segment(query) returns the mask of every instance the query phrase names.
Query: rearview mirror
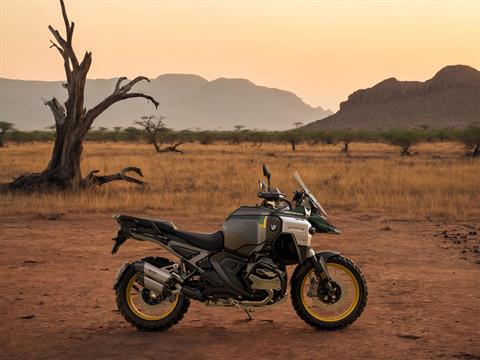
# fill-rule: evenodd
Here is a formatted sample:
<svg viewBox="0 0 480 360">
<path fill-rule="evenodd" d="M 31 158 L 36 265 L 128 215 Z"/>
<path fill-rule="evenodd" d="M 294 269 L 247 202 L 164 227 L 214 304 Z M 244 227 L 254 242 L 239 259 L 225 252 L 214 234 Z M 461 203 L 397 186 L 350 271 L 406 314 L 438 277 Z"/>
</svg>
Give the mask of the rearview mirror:
<svg viewBox="0 0 480 360">
<path fill-rule="evenodd" d="M 263 175 L 269 180 L 271 176 L 271 174 L 269 170 L 267 165 L 265 164 L 263 164 Z"/>
<path fill-rule="evenodd" d="M 263 164 L 263 175 L 267 178 L 268 184 L 268 191 L 270 191 L 270 180 L 271 174 L 266 164 Z"/>
</svg>

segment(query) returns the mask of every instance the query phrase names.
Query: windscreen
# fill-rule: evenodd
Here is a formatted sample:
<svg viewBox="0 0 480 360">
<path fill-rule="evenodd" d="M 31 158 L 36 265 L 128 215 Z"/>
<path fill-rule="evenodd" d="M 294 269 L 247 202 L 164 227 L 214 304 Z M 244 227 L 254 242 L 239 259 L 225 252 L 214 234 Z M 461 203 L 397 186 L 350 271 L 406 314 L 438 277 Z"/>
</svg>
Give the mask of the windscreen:
<svg viewBox="0 0 480 360">
<path fill-rule="evenodd" d="M 297 171 L 294 172 L 294 177 L 304 192 L 310 199 L 314 206 L 321 211 L 321 212 L 324 216 L 328 216 L 328 215 L 317 199 L 314 196 L 306 186 Z"/>
</svg>

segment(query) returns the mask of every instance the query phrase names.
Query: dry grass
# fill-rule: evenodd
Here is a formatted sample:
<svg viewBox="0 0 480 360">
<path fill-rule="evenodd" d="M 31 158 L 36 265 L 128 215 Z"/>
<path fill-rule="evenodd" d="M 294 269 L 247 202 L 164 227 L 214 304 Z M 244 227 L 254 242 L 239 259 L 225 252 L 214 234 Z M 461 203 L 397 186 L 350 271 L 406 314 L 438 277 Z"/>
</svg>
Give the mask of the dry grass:
<svg viewBox="0 0 480 360">
<path fill-rule="evenodd" d="M 416 146 L 414 150 L 420 152 L 418 156 L 406 158 L 398 156 L 398 149 L 382 144 L 353 144 L 351 148 L 352 156 L 346 157 L 340 153 L 340 146 L 315 146 L 301 145 L 296 153 L 289 152 L 289 146 L 266 144 L 259 148 L 247 143 L 237 146 L 188 144 L 183 146 L 186 154 L 156 154 L 152 146 L 141 144 L 86 143 L 82 165 L 84 173 L 97 168 L 103 173 L 113 173 L 126 166 L 138 166 L 143 169 L 148 185 L 143 187 L 119 183 L 106 185 L 100 188 L 73 194 L 2 194 L 0 214 L 41 214 L 79 212 L 109 212 L 154 213 L 160 216 L 201 213 L 205 217 L 226 215 L 241 204 L 256 204 L 257 181 L 262 178 L 260 165 L 267 162 L 273 174 L 272 183 L 290 196 L 295 187 L 292 173 L 296 169 L 326 208 L 332 212 L 356 211 L 382 213 L 398 213 L 400 217 L 428 216 L 458 218 L 478 217 L 480 213 L 480 189 L 479 185 L 480 161 L 463 157 L 463 148 L 456 144 L 425 144 Z M 12 145 L 0 151 L 1 183 L 23 173 L 42 170 L 48 161 L 52 144 L 35 144 L 31 145 Z"/>
</svg>

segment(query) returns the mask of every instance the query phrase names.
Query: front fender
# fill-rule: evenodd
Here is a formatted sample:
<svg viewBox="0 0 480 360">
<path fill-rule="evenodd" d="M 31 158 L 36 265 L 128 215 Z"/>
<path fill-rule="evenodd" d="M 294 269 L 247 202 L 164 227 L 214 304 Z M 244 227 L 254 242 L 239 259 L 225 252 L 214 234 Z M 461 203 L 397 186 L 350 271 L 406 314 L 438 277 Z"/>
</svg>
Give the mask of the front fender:
<svg viewBox="0 0 480 360">
<path fill-rule="evenodd" d="M 315 253 L 315 257 L 311 257 L 306 259 L 305 261 L 318 261 L 322 256 L 325 261 L 326 261 L 330 258 L 337 255 L 340 255 L 340 253 L 335 251 L 330 250 L 327 250 L 323 251 L 319 251 Z M 299 276 L 299 272 L 301 267 L 301 264 L 300 264 L 296 266 L 296 267 L 290 281 L 291 283 L 295 282 L 298 276 Z"/>
</svg>

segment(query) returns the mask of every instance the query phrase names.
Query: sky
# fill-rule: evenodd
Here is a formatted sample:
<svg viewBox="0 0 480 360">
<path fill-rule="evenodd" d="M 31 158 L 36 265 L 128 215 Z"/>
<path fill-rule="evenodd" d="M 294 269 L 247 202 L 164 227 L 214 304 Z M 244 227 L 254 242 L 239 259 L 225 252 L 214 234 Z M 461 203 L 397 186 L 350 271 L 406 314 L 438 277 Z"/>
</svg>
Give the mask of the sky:
<svg viewBox="0 0 480 360">
<path fill-rule="evenodd" d="M 209 80 L 221 77 L 246 78 L 257 84 L 292 91 L 310 105 L 337 110 L 341 101 L 345 101 L 350 93 L 360 88 L 367 88 L 388 77 L 395 77 L 400 80 L 427 80 L 445 65 L 464 64 L 480 69 L 480 0 L 368 1 L 260 1 L 232 1 L 86 0 L 66 0 L 68 15 L 75 23 L 74 45 L 78 55 L 88 50 L 93 51 L 93 62 L 88 78 L 105 78 L 142 75 L 154 78 L 163 73 L 186 73 L 197 74 Z M 53 38 L 46 27 L 50 24 L 64 33 L 64 28 L 58 0 L 0 0 L 0 77 L 34 80 L 64 80 L 62 60 L 57 52 L 49 47 L 49 41 Z"/>
</svg>

